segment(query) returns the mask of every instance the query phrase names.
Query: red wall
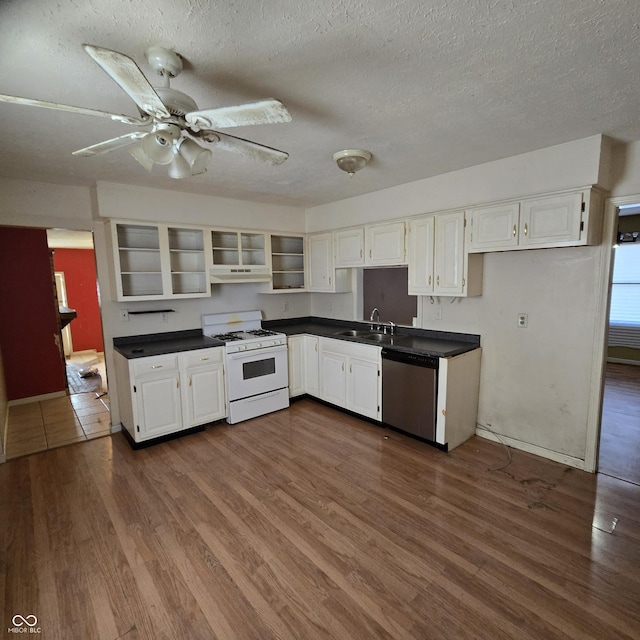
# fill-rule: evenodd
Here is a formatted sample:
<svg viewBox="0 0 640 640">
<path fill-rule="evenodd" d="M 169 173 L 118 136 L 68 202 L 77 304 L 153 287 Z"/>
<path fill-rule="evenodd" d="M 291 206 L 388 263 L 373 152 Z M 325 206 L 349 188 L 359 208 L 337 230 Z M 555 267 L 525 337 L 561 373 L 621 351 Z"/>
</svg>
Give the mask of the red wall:
<svg viewBox="0 0 640 640">
<path fill-rule="evenodd" d="M 56 272 L 64 272 L 67 295 L 67 303 L 69 307 L 76 310 L 77 316 L 69 325 L 71 330 L 73 351 L 81 351 L 91 349 L 95 349 L 100 352 L 104 350 L 103 345 L 100 312 L 97 293 L 97 280 L 94 251 L 90 249 L 54 249 L 54 264 Z"/>
<path fill-rule="evenodd" d="M 0 346 L 2 353 L 8 400 L 13 400 L 62 391 L 66 388 L 65 368 L 56 339 L 59 335 L 55 304 L 53 275 L 50 262 L 46 231 L 39 229 L 0 227 Z"/>
</svg>

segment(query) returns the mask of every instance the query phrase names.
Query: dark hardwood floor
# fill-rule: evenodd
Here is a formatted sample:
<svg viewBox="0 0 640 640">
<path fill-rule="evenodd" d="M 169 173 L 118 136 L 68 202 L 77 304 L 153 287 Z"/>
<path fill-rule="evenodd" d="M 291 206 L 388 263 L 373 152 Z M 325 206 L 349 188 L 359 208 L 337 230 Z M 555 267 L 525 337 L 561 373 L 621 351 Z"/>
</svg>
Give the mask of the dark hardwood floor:
<svg viewBox="0 0 640 640">
<path fill-rule="evenodd" d="M 449 454 L 304 399 L 290 409 L 233 426 L 219 423 L 200 433 L 134 452 L 121 434 L 28 456 L 0 465 L 0 591 L 3 634 L 15 615 L 36 616 L 41 638 L 70 640 L 199 639 L 249 640 L 368 639 L 614 640 L 640 638 L 640 487 L 602 474 L 592 475 L 512 449 L 512 462 L 498 472 L 490 469 L 503 465 L 508 457 L 503 446 L 475 437 Z"/>
<path fill-rule="evenodd" d="M 640 366 L 614 363 L 608 363 L 606 369 L 599 457 L 599 472 L 632 482 L 640 485 Z"/>
</svg>

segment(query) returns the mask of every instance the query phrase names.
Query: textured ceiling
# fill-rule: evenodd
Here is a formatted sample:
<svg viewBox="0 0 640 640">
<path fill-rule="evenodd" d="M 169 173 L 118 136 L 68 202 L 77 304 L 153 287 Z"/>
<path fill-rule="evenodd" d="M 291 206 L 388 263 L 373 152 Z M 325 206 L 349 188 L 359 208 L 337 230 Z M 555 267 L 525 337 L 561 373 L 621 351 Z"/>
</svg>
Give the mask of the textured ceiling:
<svg viewBox="0 0 640 640">
<path fill-rule="evenodd" d="M 208 193 L 221 196 L 306 207 L 337 200 L 600 133 L 625 141 L 640 140 L 640 2 L 636 0 L 324 0 L 229 0 L 225 2 L 146 0 L 6 0 L 0 3 L 0 92 L 137 116 L 136 106 L 81 48 L 87 42 L 129 54 L 155 83 L 144 54 L 151 44 L 173 48 L 185 57 L 185 70 L 171 85 L 191 95 L 202 109 L 276 97 L 285 103 L 293 117 L 292 123 L 227 129 L 229 133 L 290 152 L 290 159 L 276 168 L 227 152 L 216 150 L 208 174 L 177 182 L 166 177 L 166 167 L 156 166 L 150 176 L 124 149 L 92 159 L 72 156 L 71 151 L 135 130 L 132 126 L 92 117 L 0 103 L 0 175 L 75 184 L 89 184 L 101 180 Z M 365 148 L 374 154 L 370 165 L 352 179 L 337 169 L 331 154 L 345 148 Z"/>
</svg>

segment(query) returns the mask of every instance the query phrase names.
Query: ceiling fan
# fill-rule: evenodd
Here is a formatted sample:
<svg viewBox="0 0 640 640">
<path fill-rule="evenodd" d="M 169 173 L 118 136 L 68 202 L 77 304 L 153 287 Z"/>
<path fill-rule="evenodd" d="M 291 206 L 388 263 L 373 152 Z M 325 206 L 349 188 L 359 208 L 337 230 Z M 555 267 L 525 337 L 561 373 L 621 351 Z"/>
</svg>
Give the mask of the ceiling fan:
<svg viewBox="0 0 640 640">
<path fill-rule="evenodd" d="M 135 117 L 44 101 L 0 94 L 0 101 L 108 118 L 125 124 L 152 128 L 148 131 L 136 131 L 74 151 L 72 155 L 91 156 L 102 154 L 128 146 L 132 156 L 150 172 L 154 164 L 169 165 L 169 176 L 176 179 L 185 178 L 205 172 L 212 155 L 211 150 L 198 143 L 208 143 L 225 150 L 251 157 L 273 165 L 282 164 L 289 156 L 285 152 L 215 130 L 219 128 L 289 122 L 291 117 L 285 106 L 278 100 L 270 99 L 234 106 L 200 110 L 194 100 L 186 94 L 170 87 L 170 79 L 179 75 L 183 67 L 180 55 L 163 47 L 151 47 L 146 54 L 149 64 L 163 79 L 164 86 L 154 88 L 131 57 L 124 54 L 85 43 L 84 48 L 91 58 L 135 101 L 141 116 Z"/>
</svg>

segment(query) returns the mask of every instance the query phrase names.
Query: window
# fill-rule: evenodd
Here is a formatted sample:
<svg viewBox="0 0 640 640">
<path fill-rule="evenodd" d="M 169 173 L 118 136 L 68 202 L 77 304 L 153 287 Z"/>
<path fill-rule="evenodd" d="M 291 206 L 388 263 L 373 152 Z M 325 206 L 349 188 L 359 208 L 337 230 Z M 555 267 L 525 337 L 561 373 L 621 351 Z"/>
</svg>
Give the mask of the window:
<svg viewBox="0 0 640 640">
<path fill-rule="evenodd" d="M 615 256 L 612 282 L 611 301 L 609 318 L 610 330 L 609 345 L 640 348 L 640 243 L 622 244 L 615 249 Z"/>
</svg>

